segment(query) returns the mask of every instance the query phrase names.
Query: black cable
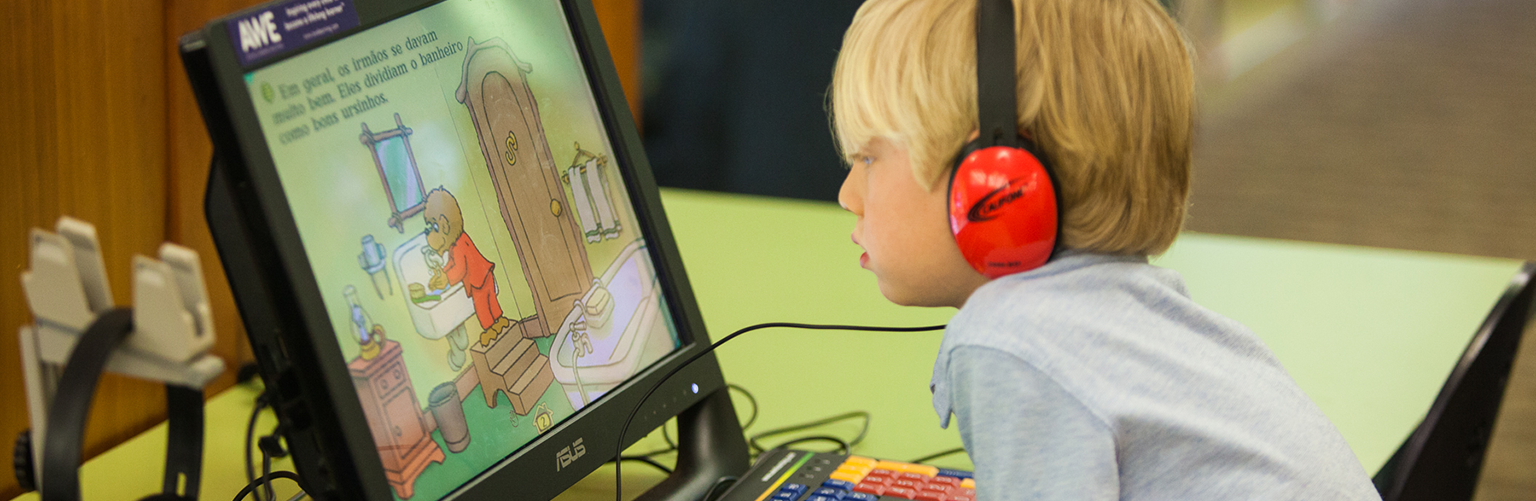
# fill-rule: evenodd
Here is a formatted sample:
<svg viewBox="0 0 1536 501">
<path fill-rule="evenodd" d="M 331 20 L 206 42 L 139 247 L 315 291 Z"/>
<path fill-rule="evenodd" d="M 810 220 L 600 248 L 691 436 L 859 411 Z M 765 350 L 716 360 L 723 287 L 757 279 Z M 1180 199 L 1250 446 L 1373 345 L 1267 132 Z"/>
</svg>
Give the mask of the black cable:
<svg viewBox="0 0 1536 501">
<path fill-rule="evenodd" d="M 712 344 L 704 350 L 691 356 L 664 375 L 639 399 L 640 403 L 630 413 L 620 428 L 616 442 L 615 458 L 622 456 L 624 436 L 633 420 L 645 402 L 665 382 L 678 372 L 702 356 L 712 352 L 718 347 L 744 333 L 764 328 L 781 327 L 798 328 L 812 330 L 847 330 L 885 332 L 919 332 L 945 329 L 946 325 L 939 325 L 919 327 L 886 327 L 810 324 L 775 322 L 753 325 L 740 329 Z M 615 461 L 616 501 L 623 501 L 622 490 L 621 461 Z"/>
<path fill-rule="evenodd" d="M 632 461 L 644 463 L 670 475 L 673 471 L 672 469 L 657 461 L 647 456 L 622 456 L 619 458 L 623 461 Z"/>
<path fill-rule="evenodd" d="M 255 471 L 252 456 L 252 445 L 254 441 L 254 432 L 260 411 L 265 407 L 265 401 L 266 393 L 264 392 L 256 397 L 253 405 L 253 409 L 248 424 L 244 444 L 244 460 L 245 470 L 248 481 L 248 485 L 256 483 Z M 259 493 L 256 496 L 257 501 L 261 501 Z"/>
<path fill-rule="evenodd" d="M 746 424 L 742 424 L 742 433 L 754 426 L 753 423 L 757 423 L 757 398 L 750 392 L 738 384 L 732 383 L 724 387 L 728 390 L 735 390 L 745 396 L 747 402 L 753 404 L 753 412 L 746 420 Z M 667 449 L 662 449 L 652 450 L 646 453 L 639 453 L 639 456 L 651 456 L 662 455 L 669 452 L 676 452 L 677 448 L 677 441 L 671 440 L 671 433 L 666 432 L 668 427 L 662 424 L 662 440 L 667 441 Z"/>
<path fill-rule="evenodd" d="M 805 423 L 778 428 L 755 434 L 748 438 L 748 444 L 755 452 L 760 453 L 771 448 L 764 447 L 757 441 L 767 437 L 811 429 L 849 419 L 862 418 L 863 424 L 859 433 L 854 439 L 846 442 L 848 451 L 851 451 L 851 446 L 859 444 L 867 433 L 870 422 L 870 414 L 865 411 L 852 411 Z M 775 448 L 785 446 L 781 444 Z"/>
<path fill-rule="evenodd" d="M 233 501 L 240 501 L 255 491 L 258 481 L 270 484 L 270 480 L 280 478 L 288 479 L 294 482 L 301 490 L 305 487 L 297 474 L 289 471 L 275 471 L 263 475 L 262 478 L 256 479 L 249 483 L 234 497 Z"/>
<path fill-rule="evenodd" d="M 744 431 L 751 427 L 757 420 L 759 413 L 759 409 L 758 404 L 754 396 L 742 386 L 734 384 L 727 384 L 727 390 L 735 390 L 742 394 L 752 404 L 752 412 L 746 423 L 742 425 L 742 430 Z"/>
<path fill-rule="evenodd" d="M 271 469 L 271 457 L 263 451 L 263 464 L 261 482 L 261 489 L 265 492 L 268 501 L 275 501 L 275 494 L 270 481 Z M 260 501 L 259 495 L 257 500 Z"/>
<path fill-rule="evenodd" d="M 806 442 L 821 441 L 836 443 L 839 447 L 838 452 L 845 455 L 851 453 L 852 444 L 838 437 L 827 435 L 813 435 L 793 439 L 772 447 L 776 449 L 786 448 L 792 445 Z"/>
<path fill-rule="evenodd" d="M 963 447 L 959 448 L 955 448 L 946 450 L 909 461 L 910 463 L 917 464 L 923 464 L 928 461 L 960 453 L 967 452 Z"/>
</svg>

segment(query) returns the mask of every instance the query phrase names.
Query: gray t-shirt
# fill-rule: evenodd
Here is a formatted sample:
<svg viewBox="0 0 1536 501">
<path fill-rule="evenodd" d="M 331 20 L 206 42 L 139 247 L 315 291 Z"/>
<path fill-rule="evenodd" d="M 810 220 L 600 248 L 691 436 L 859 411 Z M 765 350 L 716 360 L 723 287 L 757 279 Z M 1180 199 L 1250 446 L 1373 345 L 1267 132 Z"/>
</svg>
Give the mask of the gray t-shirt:
<svg viewBox="0 0 1536 501">
<path fill-rule="evenodd" d="M 1267 347 L 1248 329 L 1192 302 L 1178 273 L 1147 264 L 1146 257 L 1065 253 L 1039 269 L 996 279 L 978 289 L 948 325 L 933 372 L 933 404 L 945 428 L 952 412 L 976 469 L 978 499 L 984 500 L 1380 500 L 1379 496 L 1339 432 L 1287 374 Z"/>
</svg>

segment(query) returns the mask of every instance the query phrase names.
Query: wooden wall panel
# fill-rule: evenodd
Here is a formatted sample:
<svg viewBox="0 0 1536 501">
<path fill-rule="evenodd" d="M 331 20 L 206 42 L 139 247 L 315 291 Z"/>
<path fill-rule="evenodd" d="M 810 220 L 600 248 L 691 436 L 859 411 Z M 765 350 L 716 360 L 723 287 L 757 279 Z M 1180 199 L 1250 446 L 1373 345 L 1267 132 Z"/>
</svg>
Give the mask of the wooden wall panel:
<svg viewBox="0 0 1536 501">
<path fill-rule="evenodd" d="M 0 197 L 0 285 L 0 380 L 0 434 L 6 446 L 28 425 L 15 333 L 20 326 L 31 321 L 16 275 L 27 266 L 26 232 L 32 227 L 52 228 L 58 215 L 72 215 L 96 224 L 116 304 L 128 304 L 132 295 L 129 272 L 132 254 L 153 254 L 165 235 L 166 212 L 164 59 L 158 43 L 163 33 L 160 0 L 92 0 L 66 3 L 24 2 L 9 6 L 6 21 L 5 77 L 0 91 L 8 117 L 0 127 L 0 152 L 9 196 Z M 163 419 L 163 391 L 158 385 L 109 375 L 101 381 L 87 430 L 86 453 L 91 456 Z M 11 475 L 0 476 L 0 498 L 18 493 Z"/>
<path fill-rule="evenodd" d="M 259 2 L 252 0 L 82 0 L 74 2 L 14 2 L 0 18 L 0 40 L 10 49 L 0 52 L 0 109 L 8 113 L 0 125 L 0 203 L 0 403 L 0 447 L 8 448 L 16 435 L 29 426 L 15 334 L 20 326 L 32 322 L 16 275 L 27 267 L 26 231 L 33 227 L 51 228 L 58 216 L 68 214 L 97 225 L 116 304 L 131 304 L 130 262 L 133 254 L 153 255 L 160 242 L 170 240 L 200 252 L 219 340 L 213 352 L 225 360 L 230 370 L 209 386 L 209 395 L 233 385 L 235 367 L 252 356 L 203 215 L 202 202 L 211 147 L 174 47 L 176 38 L 213 18 Z M 99 388 L 87 434 L 87 458 L 163 420 L 164 396 L 160 385 L 106 375 Z M 595 0 L 595 7 L 633 112 L 639 117 L 639 0 Z M 0 500 L 21 493 L 7 469 L 0 470 Z"/>
<path fill-rule="evenodd" d="M 640 0 L 593 0 L 594 10 L 599 19 L 627 100 L 638 126 L 641 121 L 641 104 L 643 95 L 640 88 L 641 76 L 641 39 Z"/>
</svg>

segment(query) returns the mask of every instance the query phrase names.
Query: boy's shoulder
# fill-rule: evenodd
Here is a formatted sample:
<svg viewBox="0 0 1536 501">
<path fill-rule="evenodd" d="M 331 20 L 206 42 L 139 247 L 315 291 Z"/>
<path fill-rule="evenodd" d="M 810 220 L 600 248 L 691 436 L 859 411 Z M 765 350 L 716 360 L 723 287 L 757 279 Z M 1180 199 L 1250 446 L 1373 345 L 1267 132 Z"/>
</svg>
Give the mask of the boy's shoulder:
<svg viewBox="0 0 1536 501">
<path fill-rule="evenodd" d="M 993 280 L 977 290 L 951 321 L 945 335 L 945 344 L 984 346 L 1010 352 L 1033 348 L 1052 337 L 1088 335 L 1094 337 L 1129 333 L 1129 329 L 1156 317 L 1196 313 L 1181 279 L 1176 272 L 1148 264 L 1146 257 L 1067 252 L 1038 269 Z"/>
</svg>

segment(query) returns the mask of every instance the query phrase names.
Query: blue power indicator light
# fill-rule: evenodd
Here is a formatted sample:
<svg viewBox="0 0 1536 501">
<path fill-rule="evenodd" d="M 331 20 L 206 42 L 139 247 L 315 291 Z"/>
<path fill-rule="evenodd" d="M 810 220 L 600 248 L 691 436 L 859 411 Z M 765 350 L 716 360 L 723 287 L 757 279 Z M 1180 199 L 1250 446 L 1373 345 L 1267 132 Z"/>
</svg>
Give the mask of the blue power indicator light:
<svg viewBox="0 0 1536 501">
<path fill-rule="evenodd" d="M 692 392 L 695 394 L 699 393 L 699 388 L 696 382 L 691 385 Z"/>
</svg>

